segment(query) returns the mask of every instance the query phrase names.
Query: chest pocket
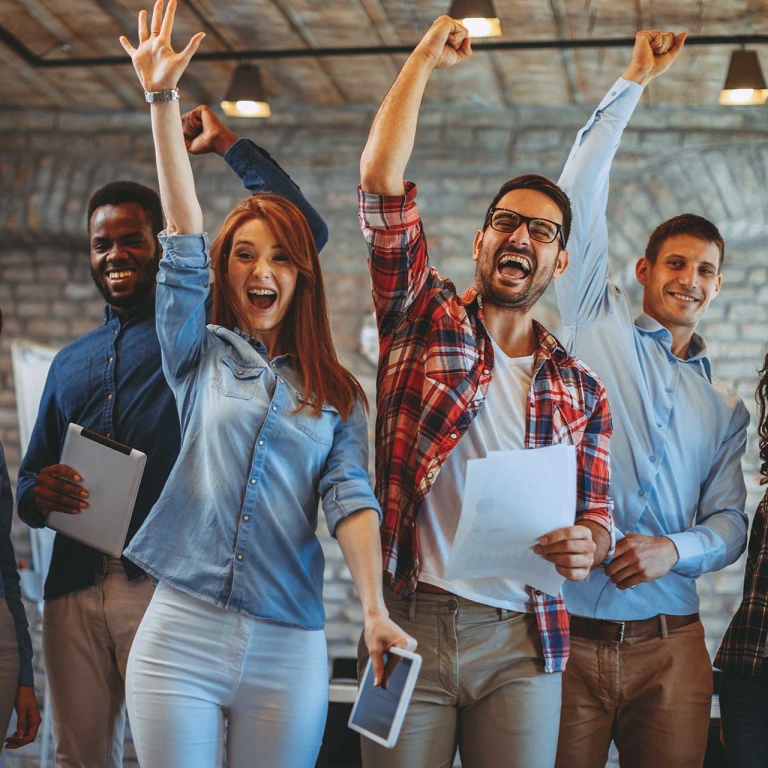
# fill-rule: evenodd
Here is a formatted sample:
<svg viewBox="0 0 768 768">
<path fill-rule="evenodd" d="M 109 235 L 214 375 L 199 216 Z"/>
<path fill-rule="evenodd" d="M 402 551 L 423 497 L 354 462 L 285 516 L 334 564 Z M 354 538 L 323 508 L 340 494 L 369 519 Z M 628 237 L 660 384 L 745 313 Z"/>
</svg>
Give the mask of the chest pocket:
<svg viewBox="0 0 768 768">
<path fill-rule="evenodd" d="M 229 397 L 247 400 L 252 398 L 256 391 L 259 379 L 264 371 L 264 367 L 245 364 L 227 356 L 222 358 L 213 381 L 213 387 L 223 395 Z"/>
<path fill-rule="evenodd" d="M 554 403 L 553 410 L 552 423 L 553 429 L 552 444 L 568 444 L 576 446 L 581 443 L 588 420 L 587 415 L 582 411 L 569 405 Z"/>
<path fill-rule="evenodd" d="M 299 430 L 313 439 L 317 443 L 328 446 L 332 445 L 333 441 L 336 422 L 340 417 L 338 411 L 328 404 L 322 406 L 322 410 L 320 416 L 314 416 L 308 408 L 300 411 L 296 418 L 296 426 Z"/>
</svg>

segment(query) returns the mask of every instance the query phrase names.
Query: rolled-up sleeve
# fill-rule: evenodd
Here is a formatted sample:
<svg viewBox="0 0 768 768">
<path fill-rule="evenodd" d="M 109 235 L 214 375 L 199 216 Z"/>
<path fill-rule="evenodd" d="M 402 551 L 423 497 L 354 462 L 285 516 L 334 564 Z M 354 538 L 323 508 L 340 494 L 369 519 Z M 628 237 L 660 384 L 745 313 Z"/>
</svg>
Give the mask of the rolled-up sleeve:
<svg viewBox="0 0 768 768">
<path fill-rule="evenodd" d="M 362 403 L 358 401 L 346 421 L 340 420 L 334 434 L 334 441 L 326 462 L 319 486 L 320 495 L 330 534 L 334 537 L 337 524 L 346 517 L 357 512 L 368 509 L 376 510 L 381 524 L 382 515 L 380 506 L 373 492 L 367 469 L 368 465 L 368 442 L 367 421 Z"/>
</svg>

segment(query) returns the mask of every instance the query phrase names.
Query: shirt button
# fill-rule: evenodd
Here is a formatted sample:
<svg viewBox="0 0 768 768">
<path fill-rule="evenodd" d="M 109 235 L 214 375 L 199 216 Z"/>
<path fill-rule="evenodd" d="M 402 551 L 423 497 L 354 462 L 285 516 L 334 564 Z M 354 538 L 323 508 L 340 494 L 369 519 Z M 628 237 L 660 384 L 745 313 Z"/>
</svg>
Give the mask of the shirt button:
<svg viewBox="0 0 768 768">
<path fill-rule="evenodd" d="M 277 407 L 276 406 L 272 406 L 272 411 L 277 411 Z"/>
<path fill-rule="evenodd" d="M 112 433 L 107 433 L 106 437 L 111 439 L 112 437 Z"/>
<path fill-rule="evenodd" d="M 246 515 L 243 516 L 243 520 L 246 521 L 248 521 L 250 517 L 250 516 L 246 514 Z"/>
<path fill-rule="evenodd" d="M 666 389 L 665 387 L 665 391 L 668 393 L 671 393 L 672 391 L 672 389 L 668 387 Z"/>
<path fill-rule="evenodd" d="M 110 402 L 113 398 L 113 395 L 111 394 L 110 393 L 107 397 L 107 398 Z"/>
<path fill-rule="evenodd" d="M 264 440 L 259 440 L 258 443 L 261 446 L 265 445 L 264 444 Z"/>
<path fill-rule="evenodd" d="M 242 561 L 243 559 L 243 555 L 241 554 L 237 554 L 237 559 L 238 561 Z"/>
<path fill-rule="evenodd" d="M 485 375 L 490 375 L 491 371 L 489 370 L 491 369 L 485 368 L 483 372 L 484 372 Z"/>
<path fill-rule="evenodd" d="M 672 358 L 669 360 L 670 364 L 674 364 L 676 361 L 676 359 L 674 358 Z"/>
<path fill-rule="evenodd" d="M 657 422 L 657 428 L 662 428 L 662 424 L 661 422 Z"/>
<path fill-rule="evenodd" d="M 109 364 L 113 363 L 113 357 L 110 357 L 108 361 Z"/>
<path fill-rule="evenodd" d="M 656 460 L 656 457 L 654 456 L 650 456 L 650 460 L 653 464 Z"/>
<path fill-rule="evenodd" d="M 427 479 L 431 480 L 433 478 L 434 474 L 432 471 L 429 471 L 427 474 Z"/>
<path fill-rule="evenodd" d="M 237 371 L 237 375 L 242 376 L 244 372 L 242 370 L 238 370 L 240 371 Z"/>
<path fill-rule="evenodd" d="M 640 490 L 639 492 L 639 496 L 643 497 L 645 495 L 645 491 L 644 490 Z"/>
<path fill-rule="evenodd" d="M 455 433 L 451 433 L 450 436 L 451 439 L 456 440 L 458 437 L 459 436 Z"/>
<path fill-rule="evenodd" d="M 256 484 L 256 480 L 255 478 L 251 478 L 249 483 L 253 485 Z"/>
<path fill-rule="evenodd" d="M 542 591 L 540 590 L 535 590 L 535 594 L 538 596 L 540 596 L 542 593 Z"/>
</svg>

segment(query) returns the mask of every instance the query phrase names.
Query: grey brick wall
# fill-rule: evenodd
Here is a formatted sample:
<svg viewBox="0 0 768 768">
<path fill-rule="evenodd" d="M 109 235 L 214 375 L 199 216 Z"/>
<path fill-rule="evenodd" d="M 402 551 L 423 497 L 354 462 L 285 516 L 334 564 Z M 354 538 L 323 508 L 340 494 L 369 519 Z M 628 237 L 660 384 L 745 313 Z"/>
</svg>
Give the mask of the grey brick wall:
<svg viewBox="0 0 768 768">
<path fill-rule="evenodd" d="M 145 115 L 92 113 L 0 112 L 0 301 L 7 325 L 0 341 L 0 435 L 14 477 L 20 457 L 9 349 L 11 339 L 22 338 L 60 346 L 88 331 L 100 321 L 102 304 L 90 280 L 84 216 L 88 196 L 97 186 L 122 177 L 156 186 L 149 124 Z M 737 390 L 752 410 L 757 368 L 765 352 L 768 311 L 768 270 L 762 244 L 768 229 L 768 134 L 761 111 L 712 109 L 690 113 L 674 110 L 639 111 L 627 133 L 615 168 L 609 213 L 614 278 L 632 292 L 638 309 L 640 305 L 632 267 L 654 225 L 684 210 L 704 214 L 720 225 L 728 243 L 723 289 L 701 329 L 710 344 L 716 374 Z M 408 176 L 419 184 L 420 202 L 435 264 L 463 289 L 472 281 L 471 241 L 490 199 L 504 179 L 521 172 L 539 172 L 556 177 L 589 110 L 576 108 L 471 111 L 454 108 L 424 112 Z M 376 370 L 359 354 L 358 333 L 362 317 L 372 309 L 363 245 L 356 218 L 357 166 L 372 115 L 371 109 L 281 113 L 268 123 L 240 121 L 232 127 L 262 143 L 281 160 L 328 221 L 332 237 L 322 256 L 336 342 L 344 362 L 359 376 L 373 402 Z M 325 595 L 330 656 L 354 655 L 362 614 L 337 545 L 322 533 L 327 562 Z M 215 232 L 228 209 L 244 193 L 237 179 L 218 156 L 194 159 L 197 186 L 210 232 Z M 699 581 L 710 652 L 714 652 L 740 597 L 743 561 L 724 571 Z M 751 437 L 745 466 L 750 492 L 750 515 L 758 502 L 756 448 Z M 549 292 L 538 311 L 541 319 L 557 333 L 559 319 Z M 23 526 L 15 525 L 14 535 L 19 557 L 29 561 L 28 538 Z M 33 747 L 9 760 L 14 767 L 37 765 Z M 39 652 L 39 621 L 29 605 Z M 37 652 L 38 684 L 42 688 L 41 654 Z"/>
</svg>

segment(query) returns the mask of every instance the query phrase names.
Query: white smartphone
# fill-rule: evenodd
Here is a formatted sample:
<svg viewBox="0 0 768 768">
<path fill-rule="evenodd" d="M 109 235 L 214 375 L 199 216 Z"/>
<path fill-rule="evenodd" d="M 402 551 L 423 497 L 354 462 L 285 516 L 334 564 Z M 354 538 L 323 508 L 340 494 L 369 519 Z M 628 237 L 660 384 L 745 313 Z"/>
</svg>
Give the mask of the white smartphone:
<svg viewBox="0 0 768 768">
<path fill-rule="evenodd" d="M 391 748 L 396 744 L 422 662 L 421 655 L 394 647 L 384 654 L 385 665 L 391 653 L 402 657 L 390 676 L 385 689 L 381 686 L 374 686 L 374 679 L 372 663 L 369 659 L 359 687 L 357 695 L 348 723 L 350 728 L 386 747 Z"/>
</svg>

